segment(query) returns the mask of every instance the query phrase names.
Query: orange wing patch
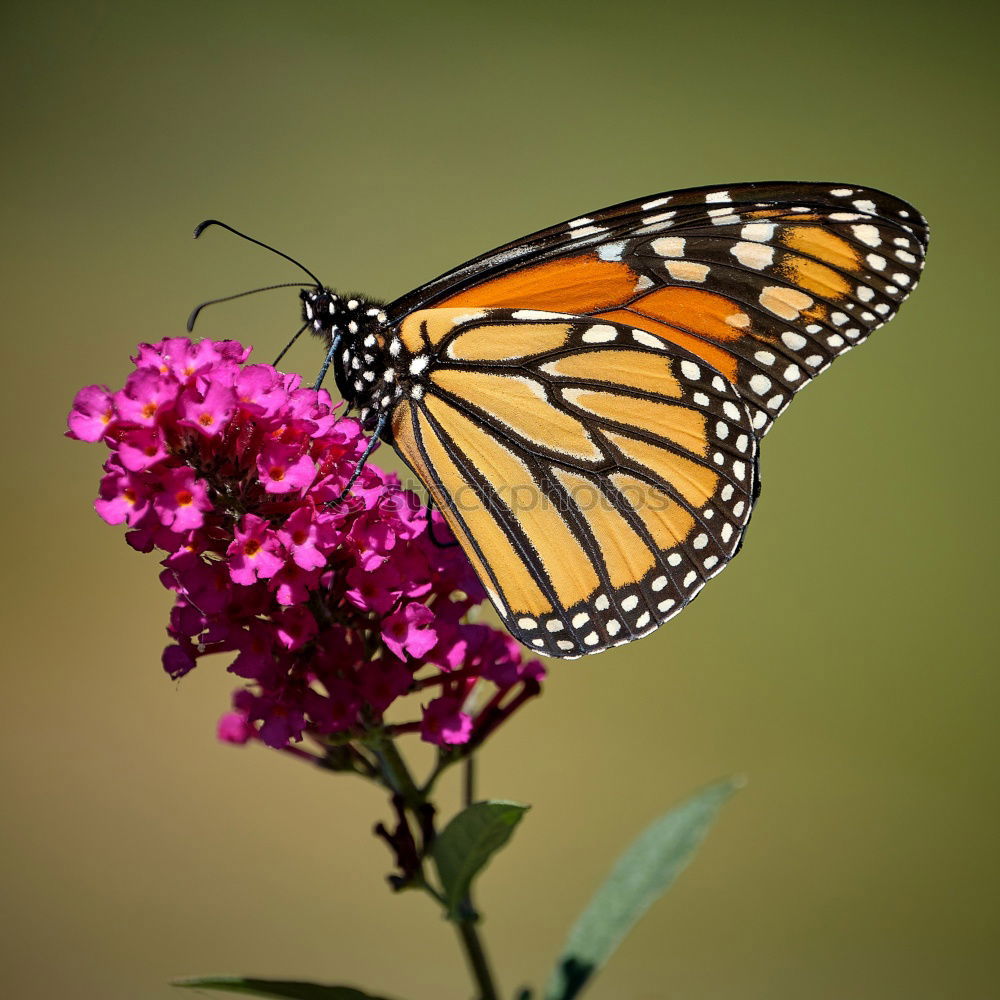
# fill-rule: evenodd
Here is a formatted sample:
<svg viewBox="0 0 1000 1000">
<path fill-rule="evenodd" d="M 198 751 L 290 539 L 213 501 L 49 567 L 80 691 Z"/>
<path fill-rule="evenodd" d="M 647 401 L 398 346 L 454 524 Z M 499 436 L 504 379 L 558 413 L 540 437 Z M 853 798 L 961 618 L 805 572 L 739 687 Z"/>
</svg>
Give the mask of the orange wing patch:
<svg viewBox="0 0 1000 1000">
<path fill-rule="evenodd" d="M 790 249 L 817 259 L 837 268 L 853 272 L 861 271 L 861 255 L 857 249 L 844 239 L 818 226 L 797 226 L 788 227 L 782 230 L 781 241 Z"/>
<path fill-rule="evenodd" d="M 596 254 L 589 253 L 526 267 L 513 273 L 489 280 L 445 299 L 440 304 L 444 308 L 464 306 L 524 308 L 587 315 L 629 300 L 636 292 L 639 276 L 625 263 L 601 260 Z"/>
<path fill-rule="evenodd" d="M 438 478 L 431 474 L 413 434 L 411 403 L 403 400 L 396 409 L 392 422 L 394 445 L 402 456 L 425 485 L 490 596 L 495 606 L 502 607 L 503 603 L 496 591 L 493 576 L 487 569 L 473 546 L 465 526 L 467 522 L 472 530 L 480 529 L 485 532 L 484 543 L 499 544 L 500 557 L 509 566 L 515 566 L 519 561 L 517 555 L 495 521 L 482 511 L 483 519 L 472 517 L 463 522 L 458 519 L 450 504 Z M 421 417 L 422 433 L 433 461 L 438 460 L 444 464 L 436 466 L 442 479 L 447 481 L 449 490 L 465 483 L 455 466 L 443 452 L 436 437 Z M 535 600 L 541 608 L 547 602 L 532 579 L 512 574 L 509 578 L 511 590 L 523 604 Z"/>
<path fill-rule="evenodd" d="M 615 350 L 611 351 L 581 351 L 541 365 L 541 371 L 551 375 L 597 382 L 605 382 L 665 397 L 680 398 L 682 394 L 681 386 L 671 367 L 671 362 L 668 358 L 637 351 Z"/>
<path fill-rule="evenodd" d="M 427 395 L 425 406 L 443 430 L 512 511 L 516 510 L 518 521 L 531 543 L 560 602 L 567 608 L 583 601 L 598 587 L 598 577 L 589 558 L 561 515 L 538 488 L 528 466 L 479 425 L 436 396 Z M 486 516 L 499 529 L 492 517 L 484 511 L 479 496 L 474 496 L 467 505 L 459 502 L 460 514 L 478 517 Z M 528 574 L 521 561 L 519 566 L 499 565 L 491 558 L 498 570 L 496 578 L 507 595 L 507 573 Z M 522 597 L 516 604 L 512 598 L 509 606 L 513 612 L 540 613 L 537 600 L 527 608 Z M 450 495 L 460 500 L 460 495 L 448 487 Z M 482 538 L 478 530 L 470 525 L 477 538 Z M 431 458 L 437 466 L 437 457 Z"/>
<path fill-rule="evenodd" d="M 606 437 L 630 460 L 646 468 L 661 481 L 671 483 L 685 500 L 693 506 L 699 507 L 707 503 L 716 492 L 720 477 L 710 469 L 658 445 L 605 430 Z M 743 464 L 744 476 L 746 471 Z"/>
<path fill-rule="evenodd" d="M 564 388 L 561 394 L 569 402 L 591 414 L 613 422 L 629 425 L 640 431 L 649 431 L 665 438 L 698 455 L 705 456 L 708 452 L 708 440 L 706 432 L 707 416 L 693 409 L 656 401 L 636 398 L 618 393 L 576 388 Z"/>
<path fill-rule="evenodd" d="M 726 297 L 702 290 L 684 287 L 669 287 L 652 292 L 630 304 L 628 309 L 602 314 L 606 318 L 640 327 L 677 344 L 696 354 L 732 381 L 736 380 L 737 360 L 730 352 L 717 345 L 738 341 L 745 335 L 751 319 L 738 305 Z"/>
<path fill-rule="evenodd" d="M 640 517 L 657 545 L 666 550 L 681 544 L 689 538 L 695 526 L 695 518 L 676 501 L 663 492 L 638 479 L 621 472 L 611 474 L 611 481 Z"/>
<path fill-rule="evenodd" d="M 491 579 L 503 596 L 490 595 L 498 609 L 540 615 L 552 611 L 551 601 L 544 595 L 505 531 L 479 500 L 475 486 L 457 467 L 424 414 L 418 411 L 421 440 L 444 490 L 454 499 L 455 507 L 444 501 L 439 505 L 453 531 L 486 586 Z M 404 457 L 418 470 L 427 471 L 411 434 L 396 443 Z M 492 572 L 487 572 L 470 541 L 469 532 L 475 537 L 480 548 L 486 553 Z"/>
<path fill-rule="evenodd" d="M 614 508 L 606 494 L 587 478 L 555 467 L 553 473 L 581 512 L 592 534 L 601 541 L 600 554 L 613 587 L 623 587 L 642 579 L 655 564 L 654 554 L 619 511 Z"/>
<path fill-rule="evenodd" d="M 777 269 L 778 273 L 794 284 L 823 298 L 838 300 L 848 297 L 851 291 L 851 285 L 841 273 L 810 258 L 789 253 L 783 257 Z"/>
<path fill-rule="evenodd" d="M 583 423 L 551 405 L 546 398 L 544 386 L 536 380 L 522 376 L 490 374 L 442 367 L 431 374 L 431 382 L 464 403 L 470 403 L 506 425 L 506 429 L 525 439 L 535 442 L 553 451 L 589 461 L 600 459 L 602 455 Z"/>
<path fill-rule="evenodd" d="M 461 333 L 448 345 L 447 355 L 451 360 L 476 362 L 511 361 L 555 350 L 566 345 L 571 327 L 566 324 L 525 324 L 514 327 L 478 326 Z"/>
<path fill-rule="evenodd" d="M 475 318 L 477 314 L 475 310 L 467 309 L 435 309 L 419 311 L 411 314 L 402 321 L 399 328 L 399 337 L 409 352 L 419 354 L 432 349 L 451 333 L 456 326 L 465 320 Z"/>
</svg>

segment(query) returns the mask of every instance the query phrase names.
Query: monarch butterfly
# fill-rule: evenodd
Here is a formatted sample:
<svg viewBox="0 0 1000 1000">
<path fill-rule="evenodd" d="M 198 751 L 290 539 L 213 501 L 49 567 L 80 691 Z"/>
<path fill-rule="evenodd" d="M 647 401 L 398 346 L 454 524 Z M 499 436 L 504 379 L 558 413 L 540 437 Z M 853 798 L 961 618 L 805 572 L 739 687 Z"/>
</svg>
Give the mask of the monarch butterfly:
<svg viewBox="0 0 1000 1000">
<path fill-rule="evenodd" d="M 737 553 L 759 492 L 758 444 L 797 391 L 892 317 L 917 282 L 927 245 L 926 221 L 912 206 L 884 192 L 848 184 L 765 182 L 690 189 L 631 201 L 561 223 L 488 252 L 385 305 L 317 285 L 301 290 L 304 327 L 325 339 L 338 390 L 376 440 L 389 442 L 425 486 L 476 570 L 505 625 L 518 640 L 537 652 L 569 659 L 644 637 L 685 607 Z"/>
</svg>

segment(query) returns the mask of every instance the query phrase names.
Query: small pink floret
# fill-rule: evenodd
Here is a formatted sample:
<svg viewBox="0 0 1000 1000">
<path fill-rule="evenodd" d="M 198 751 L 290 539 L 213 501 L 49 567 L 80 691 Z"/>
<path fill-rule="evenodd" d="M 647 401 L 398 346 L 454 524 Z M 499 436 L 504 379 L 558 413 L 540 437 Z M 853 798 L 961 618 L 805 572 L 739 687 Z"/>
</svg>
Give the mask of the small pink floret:
<svg viewBox="0 0 1000 1000">
<path fill-rule="evenodd" d="M 100 440 L 112 427 L 115 416 L 115 411 L 112 396 L 105 386 L 91 386 L 80 390 L 74 399 L 73 406 L 68 418 L 68 435 L 82 441 L 93 442 Z"/>
</svg>

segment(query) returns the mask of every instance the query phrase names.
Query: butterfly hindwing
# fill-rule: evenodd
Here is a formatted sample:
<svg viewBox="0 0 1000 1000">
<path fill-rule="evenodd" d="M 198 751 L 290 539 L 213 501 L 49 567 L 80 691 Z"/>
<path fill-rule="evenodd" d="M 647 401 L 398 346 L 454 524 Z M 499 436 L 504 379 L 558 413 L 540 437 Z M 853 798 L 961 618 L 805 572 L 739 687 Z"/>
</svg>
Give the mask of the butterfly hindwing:
<svg viewBox="0 0 1000 1000">
<path fill-rule="evenodd" d="M 431 309 L 410 314 L 398 329 L 401 341 L 414 356 L 429 358 L 422 390 L 397 404 L 393 419 L 393 443 L 428 488 L 478 571 L 507 627 L 527 646 L 551 655 L 571 658 L 645 635 L 685 606 L 734 555 L 751 512 L 756 484 L 756 443 L 750 411 L 730 383 L 704 360 L 641 327 L 534 309 Z"/>
<path fill-rule="evenodd" d="M 926 248 L 927 227 L 917 210 L 889 194 L 857 186 L 813 184 L 761 183 L 663 194 L 609 208 L 542 231 L 491 252 L 426 285 L 389 307 L 390 315 L 402 316 L 413 306 L 531 309 L 567 312 L 637 327 L 690 351 L 724 375 L 750 405 L 755 433 L 761 437 L 795 393 L 829 364 L 891 318 L 917 282 Z"/>
</svg>

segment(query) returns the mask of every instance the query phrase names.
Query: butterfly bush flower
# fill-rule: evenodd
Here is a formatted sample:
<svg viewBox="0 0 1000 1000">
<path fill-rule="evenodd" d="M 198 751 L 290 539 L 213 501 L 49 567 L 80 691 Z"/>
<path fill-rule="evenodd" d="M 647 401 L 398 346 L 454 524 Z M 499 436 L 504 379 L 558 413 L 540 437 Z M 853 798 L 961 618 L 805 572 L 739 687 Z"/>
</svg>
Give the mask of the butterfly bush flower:
<svg viewBox="0 0 1000 1000">
<path fill-rule="evenodd" d="M 474 746 L 538 690 L 544 672 L 538 661 L 523 661 L 518 645 L 506 634 L 466 618 L 486 596 L 461 549 L 436 543 L 448 530 L 435 512 L 433 539 L 428 529 L 432 516 L 395 476 L 368 463 L 345 499 L 342 494 L 367 443 L 358 422 L 337 415 L 327 392 L 302 387 L 300 378 L 264 365 L 244 365 L 250 350 L 233 341 L 195 343 L 181 338 L 140 345 L 132 372 L 119 392 L 95 385 L 79 391 L 68 419 L 70 438 L 105 443 L 110 451 L 94 508 L 107 523 L 126 525 L 128 543 L 141 552 L 163 551 L 161 581 L 175 596 L 162 663 L 171 678 L 183 677 L 210 653 L 227 657 L 229 671 L 244 681 L 218 725 L 218 738 L 235 744 L 259 740 L 279 750 L 309 739 L 324 749 L 383 727 L 392 732 L 413 732 L 441 747 Z M 407 695 L 417 718 L 389 723 L 384 715 Z"/>
</svg>

